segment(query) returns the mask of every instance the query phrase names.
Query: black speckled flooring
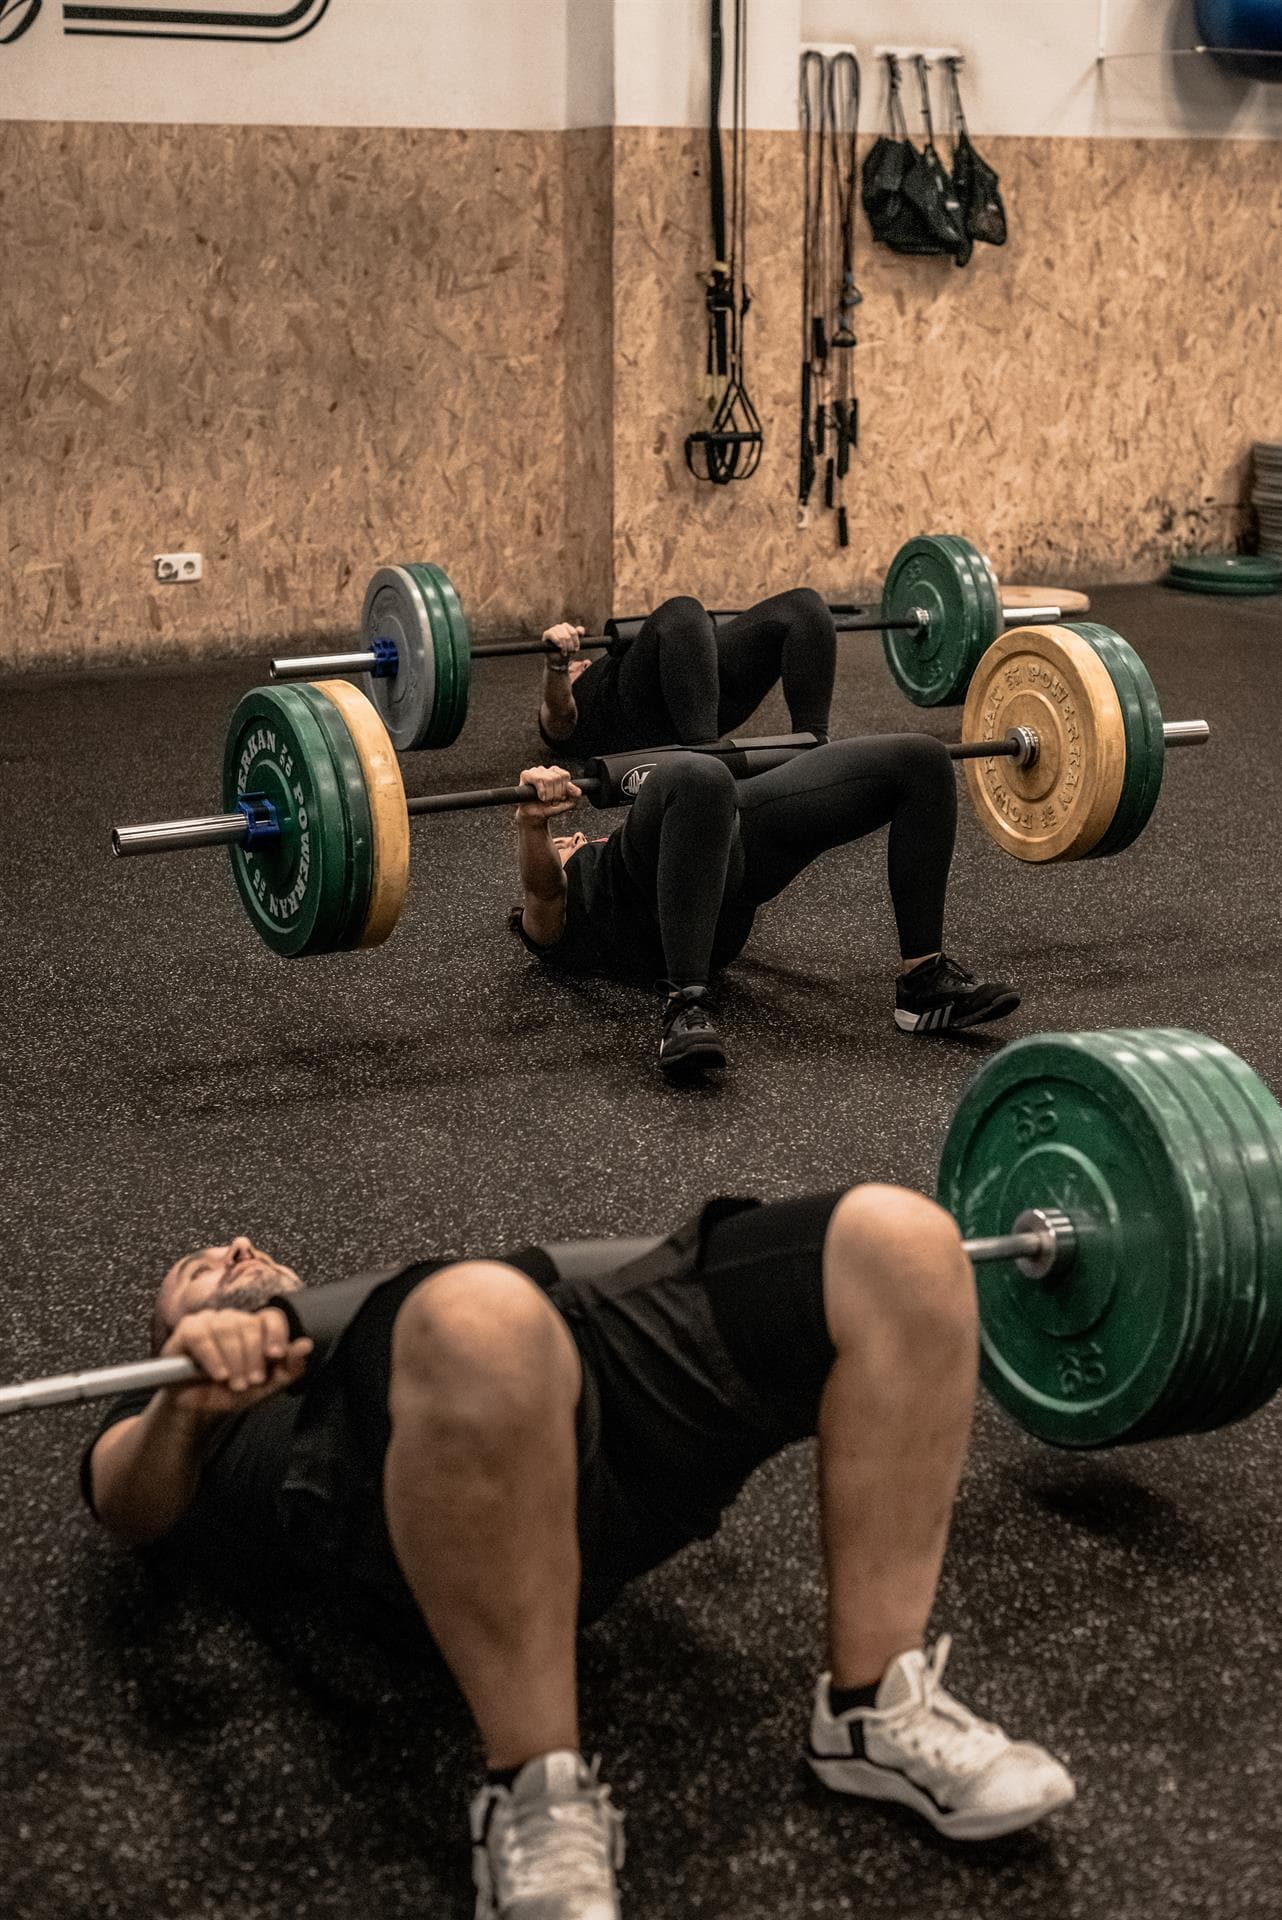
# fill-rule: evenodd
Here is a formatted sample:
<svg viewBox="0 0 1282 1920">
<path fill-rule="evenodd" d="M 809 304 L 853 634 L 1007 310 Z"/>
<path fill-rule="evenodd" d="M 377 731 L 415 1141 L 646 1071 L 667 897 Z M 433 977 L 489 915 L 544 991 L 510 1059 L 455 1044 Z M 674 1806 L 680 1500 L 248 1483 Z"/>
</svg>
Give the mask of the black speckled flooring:
<svg viewBox="0 0 1282 1920">
<path fill-rule="evenodd" d="M 216 672 L 0 686 L 0 1232 L 0 1378 L 137 1357 L 153 1284 L 176 1251 L 244 1228 L 317 1280 L 412 1251 L 487 1251 L 530 1237 L 663 1226 L 718 1189 L 775 1195 L 872 1176 L 928 1187 L 949 1111 L 991 1041 L 907 1041 L 889 1024 L 890 943 L 878 845 L 830 858 L 764 919 L 721 998 L 734 1066 L 724 1090 L 671 1092 L 656 1080 L 652 1002 L 624 987 L 564 989 L 533 973 L 501 924 L 514 891 L 506 814 L 416 823 L 412 895 L 398 935 L 376 954 L 283 964 L 250 937 L 219 854 L 121 864 L 106 851 L 110 824 L 212 807 L 225 718 L 251 671 Z M 1277 1407 L 1226 1433 L 1112 1456 L 1060 1457 L 982 1407 L 936 1617 L 957 1639 L 949 1678 L 966 1698 L 1069 1758 L 1081 1798 L 1045 1828 L 987 1848 L 951 1848 L 905 1815 L 833 1802 L 807 1783 L 797 1762 L 820 1640 L 809 1457 L 799 1448 L 760 1474 L 722 1534 L 639 1584 L 583 1642 L 584 1726 L 629 1817 L 627 1914 L 652 1920 L 858 1915 L 864 1920 L 1277 1915 L 1282 1790 L 1282 1428 Z M 252 1627 L 222 1599 L 151 1575 L 96 1535 L 79 1509 L 73 1467 L 92 1412 L 33 1414 L 0 1426 L 0 1911 L 27 1920 L 461 1918 L 470 1912 L 464 1819 L 476 1758 L 462 1710 L 440 1683 L 386 1649 L 344 1640 L 324 1617 Z M 1154 588 L 1098 591 L 1094 610 L 1141 646 L 1170 717 L 1208 717 L 1214 745 L 1172 758 L 1156 821 L 1122 859 L 1040 871 L 1006 860 L 964 821 L 948 940 L 960 957 L 1016 976 L 1026 1001 L 1007 1031 L 1176 1023 L 1218 1035 L 1282 1090 L 1278 973 L 1279 602 L 1195 599 Z M 410 790 L 514 779 L 525 755 L 531 662 L 487 667 L 464 740 L 447 756 L 408 763 Z M 846 641 L 835 728 L 952 730 L 952 715 L 914 716 L 891 687 L 875 641 Z"/>
</svg>

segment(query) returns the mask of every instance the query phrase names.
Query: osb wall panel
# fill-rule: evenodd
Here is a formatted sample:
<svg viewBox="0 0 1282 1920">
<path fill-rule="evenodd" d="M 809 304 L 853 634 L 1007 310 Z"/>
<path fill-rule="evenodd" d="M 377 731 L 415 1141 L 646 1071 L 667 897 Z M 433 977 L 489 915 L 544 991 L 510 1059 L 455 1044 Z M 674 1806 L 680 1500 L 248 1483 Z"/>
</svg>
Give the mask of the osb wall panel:
<svg viewBox="0 0 1282 1920">
<path fill-rule="evenodd" d="M 606 128 L 567 131 L 564 138 L 564 329 L 564 607 L 575 617 L 595 625 L 610 614 L 613 508 L 613 250 L 612 133 Z M 539 618 L 539 609 L 530 606 L 530 617 Z"/>
<path fill-rule="evenodd" d="M 895 257 L 859 234 L 861 449 L 848 489 L 853 546 L 838 555 L 829 517 L 795 527 L 799 181 L 792 137 L 757 133 L 750 142 L 750 388 L 767 425 L 767 454 L 755 479 L 722 491 L 695 485 L 682 464 L 704 352 L 699 281 L 709 255 L 703 136 L 674 129 L 531 133 L 8 124 L 0 127 L 0 530 L 0 666 L 192 656 L 354 631 L 365 575 L 386 558 L 429 556 L 448 566 L 482 630 L 647 604 L 677 588 L 727 603 L 806 577 L 833 595 L 874 585 L 906 533 L 950 526 L 981 539 L 1008 577 L 1152 577 L 1174 546 L 1224 544 L 1238 529 L 1250 438 L 1282 435 L 1275 371 L 1282 346 L 1271 275 L 1281 224 L 1277 147 L 1254 143 L 992 140 L 1013 227 L 1007 249 L 978 249 L 969 268 Z M 161 589 L 150 580 L 154 552 L 191 547 L 206 555 L 204 584 Z"/>
<path fill-rule="evenodd" d="M 536 133 L 10 124 L 0 127 L 0 514 L 6 561 L 0 573 L 0 665 L 195 655 L 311 632 L 337 636 L 356 629 L 366 575 L 388 558 L 434 558 L 447 566 L 475 617 L 491 626 L 560 602 L 563 516 L 561 136 Z M 202 585 L 159 588 L 150 579 L 154 552 L 200 549 L 207 573 Z"/>
<path fill-rule="evenodd" d="M 1282 435 L 1282 326 L 1275 291 L 1282 209 L 1278 147 L 1267 144 L 996 139 L 981 144 L 1002 177 L 1012 233 L 1005 249 L 978 247 L 967 269 L 874 248 L 860 214 L 856 378 L 861 404 L 861 448 L 847 486 L 852 546 L 840 556 L 830 515 L 814 514 L 808 531 L 796 527 L 800 208 L 797 141 L 784 133 L 752 135 L 749 160 L 749 390 L 766 424 L 766 452 L 756 478 L 721 489 L 695 485 L 683 467 L 682 438 L 696 421 L 696 380 L 704 360 L 703 316 L 695 276 L 709 260 L 703 135 L 646 128 L 615 133 L 615 595 L 619 606 L 645 606 L 678 589 L 727 605 L 805 578 L 831 595 L 877 584 L 901 539 L 929 528 L 969 533 L 1009 577 L 1089 580 L 1155 577 L 1175 547 L 1230 545 L 1241 523 L 1250 439 Z"/>
</svg>

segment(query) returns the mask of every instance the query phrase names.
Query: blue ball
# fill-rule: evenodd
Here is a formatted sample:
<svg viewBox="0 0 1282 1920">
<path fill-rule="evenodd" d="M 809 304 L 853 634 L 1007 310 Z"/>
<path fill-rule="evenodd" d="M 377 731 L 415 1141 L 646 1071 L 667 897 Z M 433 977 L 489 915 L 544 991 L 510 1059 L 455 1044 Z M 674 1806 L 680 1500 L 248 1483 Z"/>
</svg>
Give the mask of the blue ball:
<svg viewBox="0 0 1282 1920">
<path fill-rule="evenodd" d="M 1252 60 L 1248 53 L 1258 52 L 1282 54 L 1282 0 L 1196 0 L 1196 24 L 1201 41 L 1210 48 L 1230 53 L 1235 49 L 1247 50 L 1247 56 L 1225 61 L 1235 70 L 1255 78 L 1282 82 L 1282 57 Z"/>
</svg>

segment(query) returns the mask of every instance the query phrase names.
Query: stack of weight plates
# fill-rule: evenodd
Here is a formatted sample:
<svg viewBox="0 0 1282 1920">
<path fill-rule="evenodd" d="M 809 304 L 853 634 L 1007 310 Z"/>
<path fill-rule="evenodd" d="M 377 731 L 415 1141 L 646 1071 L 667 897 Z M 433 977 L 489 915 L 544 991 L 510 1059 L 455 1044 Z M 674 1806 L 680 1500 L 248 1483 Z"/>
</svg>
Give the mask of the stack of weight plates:
<svg viewBox="0 0 1282 1920">
<path fill-rule="evenodd" d="M 278 954 L 290 958 L 380 944 L 395 927 L 406 892 L 409 856 L 408 819 L 402 782 L 391 743 L 375 710 L 358 690 L 341 681 L 252 689 L 240 701 L 230 721 L 224 756 L 223 803 L 228 812 L 250 794 L 274 809 L 277 831 L 254 844 L 229 849 L 234 877 L 244 907 L 261 939 Z"/>
<path fill-rule="evenodd" d="M 983 1381 L 1021 1426 L 1054 1445 L 1085 1448 L 1153 1440 L 1222 1426 L 1258 1410 L 1282 1384 L 1282 1109 L 1253 1072 L 1220 1044 L 1183 1029 L 1038 1035 L 1006 1047 L 973 1081 L 956 1112 L 941 1160 L 938 1195 L 969 1237 L 1005 1233 L 1025 1208 L 1059 1208 L 1077 1229 L 1077 1249 L 1067 1272 L 1030 1280 L 1011 1262 L 978 1265 Z"/>
<path fill-rule="evenodd" d="M 392 641 L 398 662 L 394 676 L 366 674 L 363 689 L 375 705 L 398 752 L 449 747 L 458 737 L 467 715 L 470 679 L 471 640 L 463 610 L 449 578 L 442 570 L 426 562 L 378 568 L 367 587 L 362 624 L 364 646 L 373 651 L 376 641 Z"/>
<path fill-rule="evenodd" d="M 962 703 L 981 656 L 1003 629 L 1001 604 L 995 575 L 982 553 L 961 537 L 941 535 L 916 537 L 898 549 L 884 584 L 881 605 L 882 617 L 893 620 L 924 610 L 930 619 L 924 632 L 894 632 L 884 635 L 884 651 L 892 675 L 910 700 L 921 707 Z"/>
<path fill-rule="evenodd" d="M 1108 668 L 1121 707 L 1126 741 L 1126 768 L 1122 794 L 1111 825 L 1086 857 L 1107 857 L 1121 852 L 1136 840 L 1151 818 L 1160 793 L 1164 770 L 1165 737 L 1162 711 L 1154 684 L 1138 654 L 1113 630 L 1098 623 L 1074 622 L 1066 628 L 1088 642 Z"/>
<path fill-rule="evenodd" d="M 1253 455 L 1254 479 L 1252 502 L 1257 512 L 1259 527 L 1259 547 L 1262 554 L 1282 555 L 1282 442 L 1259 441 L 1254 444 Z"/>
<path fill-rule="evenodd" d="M 1282 590 L 1282 551 L 1278 556 L 1231 554 L 1189 554 L 1171 560 L 1165 584 L 1187 591 L 1236 597 L 1274 594 Z"/>
</svg>

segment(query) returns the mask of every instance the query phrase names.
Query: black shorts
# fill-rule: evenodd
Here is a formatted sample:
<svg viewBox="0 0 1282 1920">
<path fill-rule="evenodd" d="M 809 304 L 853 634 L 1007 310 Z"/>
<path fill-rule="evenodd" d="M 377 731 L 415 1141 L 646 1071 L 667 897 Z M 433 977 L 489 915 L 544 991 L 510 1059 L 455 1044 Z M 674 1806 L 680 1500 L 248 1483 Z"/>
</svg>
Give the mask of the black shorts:
<svg viewBox="0 0 1282 1920">
<path fill-rule="evenodd" d="M 626 1583 L 715 1529 L 753 1471 L 785 1446 L 816 1431 L 820 1397 L 834 1357 L 823 1304 L 822 1247 L 837 1193 L 747 1209 L 717 1203 L 657 1251 L 605 1280 L 556 1289 L 552 1297 L 572 1333 L 581 1358 L 584 1384 L 579 1409 L 579 1535 L 583 1571 L 582 1618 L 598 1616 Z"/>
<path fill-rule="evenodd" d="M 644 1257 L 601 1281 L 559 1282 L 535 1249 L 510 1258 L 545 1290 L 571 1333 L 581 1358 L 583 1384 L 578 1411 L 578 1526 L 582 1565 L 581 1618 L 596 1618 L 627 1582 L 714 1530 L 752 1471 L 784 1446 L 815 1432 L 819 1400 L 834 1356 L 822 1300 L 822 1249 L 836 1193 L 765 1205 L 719 1200 Z M 403 1616 L 417 1613 L 388 1538 L 382 1498 L 392 1327 L 403 1301 L 440 1263 L 425 1263 L 383 1284 L 360 1309 L 315 1384 L 297 1401 L 274 1400 L 231 1424 L 240 1430 L 207 1463 L 193 1508 L 174 1536 L 185 1558 L 219 1556 L 225 1579 L 227 1550 L 238 1534 L 254 1543 L 254 1579 L 279 1585 L 355 1583 L 362 1601 L 376 1600 Z"/>
</svg>

